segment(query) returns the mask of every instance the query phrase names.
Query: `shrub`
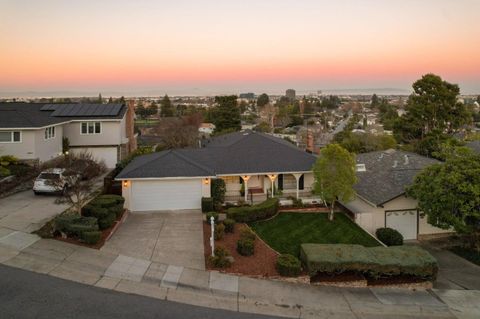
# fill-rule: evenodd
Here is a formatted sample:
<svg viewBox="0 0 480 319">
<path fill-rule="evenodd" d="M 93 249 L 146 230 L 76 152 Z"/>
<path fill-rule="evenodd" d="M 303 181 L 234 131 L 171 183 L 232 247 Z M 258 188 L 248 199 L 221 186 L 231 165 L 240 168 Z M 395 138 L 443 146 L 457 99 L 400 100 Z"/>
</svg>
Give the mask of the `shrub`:
<svg viewBox="0 0 480 319">
<path fill-rule="evenodd" d="M 438 266 L 437 262 L 433 256 L 423 249 L 417 246 L 372 247 L 368 248 L 359 245 L 329 244 L 301 244 L 301 260 L 305 264 L 310 276 L 314 276 L 319 272 L 325 272 L 331 274 L 336 274 L 351 271 L 367 275 L 374 278 L 397 276 L 404 275 L 426 280 L 434 280 L 438 271 Z"/>
<path fill-rule="evenodd" d="M 224 236 L 225 230 L 225 226 L 221 223 L 216 225 L 215 224 L 214 233 L 214 239 L 217 240 L 221 240 Z"/>
<path fill-rule="evenodd" d="M 256 239 L 256 234 L 248 228 L 245 228 L 241 230 L 240 237 L 241 239 L 245 239 L 255 241 Z"/>
<path fill-rule="evenodd" d="M 86 231 L 82 233 L 81 236 L 82 241 L 86 243 L 87 244 L 93 245 L 99 242 L 101 238 L 102 232 L 98 231 Z"/>
<path fill-rule="evenodd" d="M 246 238 L 241 238 L 241 239 L 237 241 L 237 251 L 240 255 L 245 256 L 250 256 L 254 254 L 254 241 L 250 239 Z"/>
<path fill-rule="evenodd" d="M 75 215 L 66 215 L 64 216 L 58 216 L 55 220 L 55 226 L 56 230 L 66 233 L 69 236 L 75 236 L 80 237 L 83 232 L 88 231 L 97 231 L 98 229 L 97 219 L 94 217 L 86 217 Z"/>
<path fill-rule="evenodd" d="M 399 246 L 403 245 L 403 237 L 397 230 L 390 228 L 378 228 L 376 231 L 376 235 L 378 239 L 386 245 L 389 246 Z"/>
<path fill-rule="evenodd" d="M 116 219 L 116 214 L 111 212 L 109 212 L 106 216 L 100 219 L 98 219 L 98 227 L 102 230 L 109 228 L 113 225 Z"/>
<path fill-rule="evenodd" d="M 212 179 L 211 182 L 211 194 L 213 201 L 214 204 L 223 203 L 225 200 L 226 187 L 225 182 L 223 179 Z"/>
<path fill-rule="evenodd" d="M 94 199 L 88 204 L 95 206 L 105 208 L 109 208 L 113 206 L 117 205 L 117 200 L 114 198 L 100 198 L 98 197 Z"/>
<path fill-rule="evenodd" d="M 209 259 L 211 263 L 214 267 L 221 268 L 225 268 L 230 266 L 231 262 L 229 258 L 230 254 L 225 248 L 221 247 L 217 247 L 214 251 L 214 257 L 210 257 Z"/>
<path fill-rule="evenodd" d="M 106 217 L 110 212 L 109 209 L 97 206 L 95 206 L 91 204 L 87 204 L 82 208 L 82 212 L 83 216 L 90 217 L 96 217 L 97 219 L 101 219 Z"/>
<path fill-rule="evenodd" d="M 60 215 L 54 218 L 54 226 L 56 230 L 61 232 L 65 232 L 68 225 L 75 223 L 73 222 L 80 216 L 71 214 L 69 215 Z"/>
<path fill-rule="evenodd" d="M 295 277 L 299 275 L 301 271 L 301 263 L 299 259 L 292 255 L 288 254 L 281 254 L 277 259 L 276 264 L 276 268 L 280 275 L 283 276 L 291 277 Z"/>
<path fill-rule="evenodd" d="M 279 202 L 277 198 L 271 198 L 259 204 L 251 206 L 237 207 L 229 208 L 227 211 L 227 217 L 234 220 L 238 222 L 251 222 L 268 218 L 274 216 L 278 212 Z"/>
<path fill-rule="evenodd" d="M 210 224 L 210 221 L 211 217 L 214 217 L 214 222 L 217 223 L 218 223 L 219 218 L 219 214 L 217 212 L 211 211 L 213 212 L 208 212 L 206 215 L 206 220 L 207 224 Z"/>
<path fill-rule="evenodd" d="M 109 208 L 108 211 L 111 213 L 115 214 L 116 218 L 117 219 L 121 217 L 124 211 L 123 202 L 122 204 L 118 204 L 115 206 Z"/>
<path fill-rule="evenodd" d="M 223 222 L 223 223 L 225 227 L 225 232 L 229 233 L 233 233 L 234 231 L 235 220 L 231 219 L 225 219 Z"/>
<path fill-rule="evenodd" d="M 203 214 L 204 213 L 209 212 L 214 210 L 214 207 L 213 198 L 209 197 L 202 197 L 201 202 L 201 206 Z"/>
<path fill-rule="evenodd" d="M 125 200 L 122 196 L 113 194 L 102 194 L 104 195 L 100 195 L 95 198 L 94 201 L 110 200 L 114 200 L 116 203 L 117 204 L 124 204 Z"/>
</svg>

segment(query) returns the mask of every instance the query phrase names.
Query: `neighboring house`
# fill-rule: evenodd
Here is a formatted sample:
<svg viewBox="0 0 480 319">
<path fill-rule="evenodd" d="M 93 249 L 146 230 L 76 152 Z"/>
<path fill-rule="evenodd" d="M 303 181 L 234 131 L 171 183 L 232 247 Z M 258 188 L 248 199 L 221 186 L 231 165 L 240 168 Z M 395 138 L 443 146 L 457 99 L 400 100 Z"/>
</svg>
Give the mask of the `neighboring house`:
<svg viewBox="0 0 480 319">
<path fill-rule="evenodd" d="M 405 188 L 412 184 L 416 175 L 424 168 L 440 161 L 413 153 L 389 149 L 391 150 L 373 152 L 357 155 L 357 175 L 358 181 L 354 188 L 356 192 L 356 199 L 347 203 L 341 203 L 345 208 L 354 214 L 356 222 L 369 232 L 375 234 L 376 229 L 383 227 L 389 227 L 397 230 L 407 239 L 416 239 L 423 236 L 452 232 L 437 228 L 427 223 L 427 218 L 421 216 L 417 208 L 417 201 L 405 195 Z"/>
<path fill-rule="evenodd" d="M 123 104 L 56 104 L 34 103 L 0 103 L 0 155 L 12 155 L 24 161 L 35 163 L 48 161 L 62 155 L 62 138 L 67 137 L 70 143 L 70 152 L 75 153 L 86 151 L 90 153 L 98 160 L 103 160 L 109 169 L 115 167 L 116 163 L 127 156 L 130 152 L 136 148 L 136 142 L 133 130 L 133 110 Z"/>
<path fill-rule="evenodd" d="M 211 179 L 220 178 L 226 182 L 226 201 L 246 200 L 255 202 L 265 200 L 267 195 L 271 196 L 273 183 L 274 189 L 282 190 L 284 196 L 291 195 L 297 197 L 310 196 L 314 179 L 311 166 L 316 162 L 316 157 L 303 151 L 286 141 L 266 134 L 250 131 L 241 131 L 216 137 L 203 142 L 202 148 L 170 150 L 141 156 L 132 161 L 115 179 L 122 181 L 122 193 L 126 200 L 126 208 L 132 211 L 149 211 L 187 209 L 200 209 L 202 197 L 210 197 L 210 187 Z M 242 197 L 241 189 L 245 190 Z"/>
<path fill-rule="evenodd" d="M 475 140 L 477 141 L 472 141 L 467 143 L 466 146 L 475 152 L 479 154 L 480 154 L 480 140 Z"/>
<path fill-rule="evenodd" d="M 206 135 L 210 135 L 214 132 L 215 128 L 215 125 L 212 123 L 201 123 L 199 129 L 198 128 L 199 133 L 201 133 Z"/>
</svg>

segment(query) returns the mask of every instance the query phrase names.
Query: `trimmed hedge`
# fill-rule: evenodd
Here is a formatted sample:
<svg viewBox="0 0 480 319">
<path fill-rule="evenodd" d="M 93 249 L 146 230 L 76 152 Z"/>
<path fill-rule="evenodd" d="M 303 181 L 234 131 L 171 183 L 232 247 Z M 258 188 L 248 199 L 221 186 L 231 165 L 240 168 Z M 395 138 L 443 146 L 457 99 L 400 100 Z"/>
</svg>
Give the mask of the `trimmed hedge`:
<svg viewBox="0 0 480 319">
<path fill-rule="evenodd" d="M 241 238 L 241 239 L 237 241 L 237 251 L 240 255 L 245 256 L 250 256 L 254 254 L 254 241 L 250 239 L 246 238 Z"/>
<path fill-rule="evenodd" d="M 228 233 L 232 233 L 234 232 L 235 220 L 226 218 L 223 222 L 223 223 L 225 227 L 225 232 Z"/>
<path fill-rule="evenodd" d="M 201 208 L 203 213 L 206 213 L 214 210 L 214 205 L 213 198 L 209 197 L 202 197 L 201 202 Z"/>
<path fill-rule="evenodd" d="M 98 225 L 101 231 L 102 230 L 103 230 L 111 227 L 115 222 L 117 217 L 115 213 L 109 212 L 106 216 L 100 219 L 98 219 Z"/>
<path fill-rule="evenodd" d="M 117 203 L 115 204 L 124 204 L 125 200 L 122 196 L 113 194 L 102 194 L 104 195 L 100 195 L 95 198 L 94 201 L 100 201 L 105 200 L 110 201 L 108 200 L 113 200 Z"/>
<path fill-rule="evenodd" d="M 226 185 L 224 180 L 219 178 L 217 179 L 212 179 L 211 182 L 211 194 L 213 201 L 214 205 L 217 204 L 221 204 L 225 201 Z"/>
<path fill-rule="evenodd" d="M 115 214 L 117 219 L 121 217 L 123 214 L 124 210 L 123 203 L 122 204 L 118 204 L 115 206 L 108 208 L 109 212 Z"/>
<path fill-rule="evenodd" d="M 368 248 L 358 245 L 330 244 L 302 244 L 300 256 L 310 275 L 313 276 L 319 272 L 324 272 L 332 274 L 336 274 L 351 271 L 364 274 L 371 277 L 375 278 L 405 275 L 411 276 L 427 280 L 435 280 L 438 270 L 438 265 L 436 259 L 425 250 L 417 246 L 370 247 Z"/>
<path fill-rule="evenodd" d="M 211 263 L 214 267 L 221 268 L 225 268 L 230 266 L 231 262 L 229 258 L 230 254 L 227 249 L 226 249 L 222 247 L 216 247 L 214 251 L 214 257 L 210 256 L 209 259 Z"/>
<path fill-rule="evenodd" d="M 221 240 L 224 236 L 225 231 L 225 227 L 221 222 L 220 224 L 216 224 L 214 228 L 214 239 L 217 240 Z"/>
<path fill-rule="evenodd" d="M 97 206 L 90 204 L 88 204 L 82 208 L 82 212 L 83 216 L 92 217 L 96 217 L 94 218 L 100 219 L 104 218 L 109 215 L 110 212 L 108 208 Z"/>
<path fill-rule="evenodd" d="M 399 246 L 403 245 L 403 235 L 396 230 L 391 228 L 386 227 L 384 228 L 378 228 L 376 231 L 376 237 L 387 246 Z"/>
<path fill-rule="evenodd" d="M 99 242 L 101 238 L 102 232 L 98 231 L 86 231 L 84 232 L 83 232 L 81 236 L 80 236 L 83 241 L 87 244 L 93 245 Z"/>
<path fill-rule="evenodd" d="M 292 255 L 288 254 L 281 254 L 277 259 L 276 264 L 276 268 L 278 272 L 281 276 L 294 277 L 298 276 L 301 272 L 301 263 L 299 259 Z"/>
<path fill-rule="evenodd" d="M 86 217 L 75 215 L 66 215 L 64 216 L 59 216 L 55 218 L 55 228 L 59 231 L 65 233 L 69 236 L 74 236 L 81 237 L 83 232 L 96 231 L 99 229 L 97 222 L 97 218 L 93 217 Z"/>
<path fill-rule="evenodd" d="M 210 221 L 211 217 L 214 217 L 214 221 L 216 225 L 217 224 L 219 219 L 219 214 L 217 212 L 213 211 L 206 213 L 206 223 L 210 225 L 211 222 Z"/>
<path fill-rule="evenodd" d="M 240 239 L 246 239 L 254 241 L 256 240 L 256 234 L 248 228 L 244 228 L 243 230 L 242 228 L 240 235 Z"/>
<path fill-rule="evenodd" d="M 246 223 L 264 219 L 274 216 L 278 212 L 279 204 L 279 200 L 276 198 L 271 198 L 259 204 L 251 206 L 235 207 L 229 208 L 227 211 L 227 218 L 233 219 L 238 222 L 242 222 Z"/>
</svg>

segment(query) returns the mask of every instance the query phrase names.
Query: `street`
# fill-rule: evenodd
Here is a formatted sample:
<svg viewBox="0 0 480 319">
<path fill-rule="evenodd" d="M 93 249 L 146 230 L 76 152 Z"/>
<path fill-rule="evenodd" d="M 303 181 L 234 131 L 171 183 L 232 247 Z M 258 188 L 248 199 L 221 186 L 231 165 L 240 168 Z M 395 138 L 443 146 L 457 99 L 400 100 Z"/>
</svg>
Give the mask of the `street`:
<svg viewBox="0 0 480 319">
<path fill-rule="evenodd" d="M 44 275 L 0 265 L 0 317 L 5 318 L 137 318 L 160 318 L 164 319 L 173 318 L 191 319 L 198 318 L 240 318 L 276 318 L 273 317 L 211 309 L 127 294 L 80 284 Z"/>
</svg>

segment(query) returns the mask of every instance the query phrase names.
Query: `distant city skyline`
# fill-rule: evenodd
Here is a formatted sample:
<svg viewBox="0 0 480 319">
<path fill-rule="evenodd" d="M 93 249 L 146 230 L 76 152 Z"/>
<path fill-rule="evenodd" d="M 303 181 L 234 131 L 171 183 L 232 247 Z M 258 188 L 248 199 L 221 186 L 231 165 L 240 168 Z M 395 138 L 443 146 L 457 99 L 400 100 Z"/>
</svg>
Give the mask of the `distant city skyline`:
<svg viewBox="0 0 480 319">
<path fill-rule="evenodd" d="M 147 0 L 134 1 L 114 0 L 76 2 L 56 0 L 32 1 L 22 0 L 16 1 L 0 0 L 0 98 L 35 92 L 36 96 L 51 93 L 69 96 L 98 94 L 109 95 L 209 95 L 247 92 L 279 94 L 292 87 L 300 95 L 319 90 L 370 94 L 380 90 L 380 94 L 409 94 L 412 83 L 426 73 L 435 73 L 450 82 L 459 84 L 462 94 L 480 94 L 480 24 L 478 20 L 480 0 L 389 0 L 350 0 L 332 1 L 310 0 L 264 0 L 260 1 L 182 0 L 171 2 Z"/>
</svg>

